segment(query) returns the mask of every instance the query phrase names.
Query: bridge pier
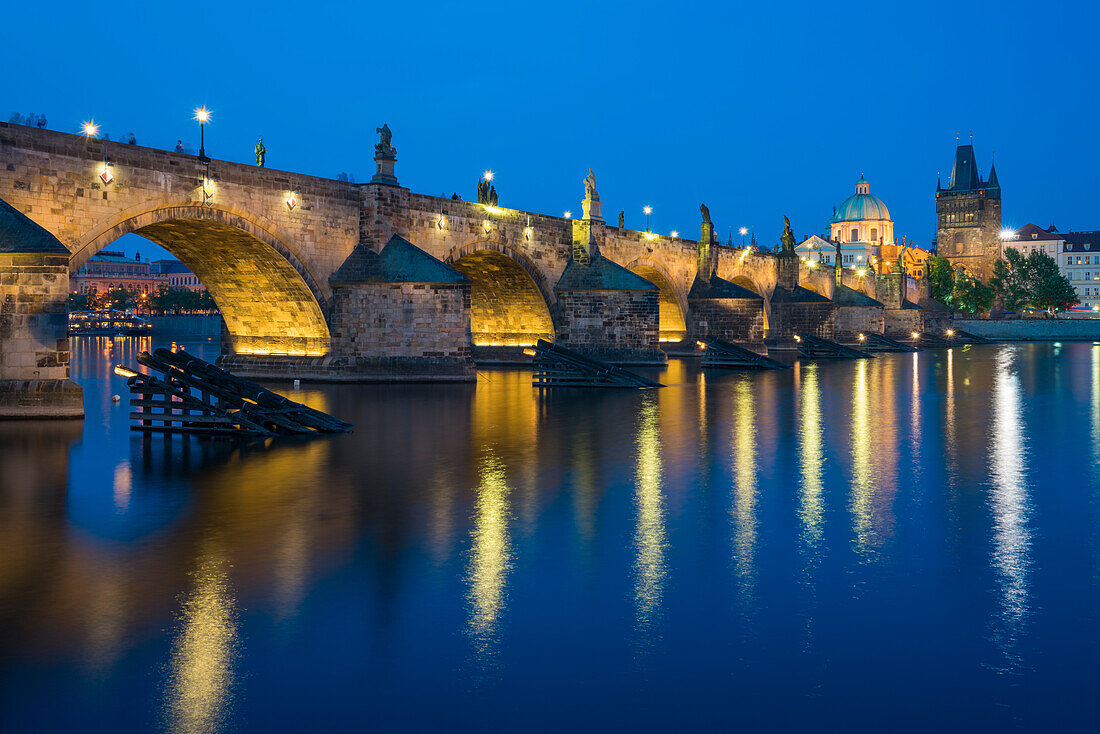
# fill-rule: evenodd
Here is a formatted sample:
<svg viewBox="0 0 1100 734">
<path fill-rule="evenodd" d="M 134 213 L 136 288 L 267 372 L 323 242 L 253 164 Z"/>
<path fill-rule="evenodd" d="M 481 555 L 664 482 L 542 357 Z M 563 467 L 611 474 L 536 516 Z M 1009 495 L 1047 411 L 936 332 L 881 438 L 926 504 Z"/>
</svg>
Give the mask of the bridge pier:
<svg viewBox="0 0 1100 734">
<path fill-rule="evenodd" d="M 832 340 L 834 336 L 835 305 L 830 299 L 799 285 L 799 258 L 792 249 L 780 251 L 777 256 L 777 284 L 771 296 L 771 321 L 767 342 L 769 350 L 797 350 L 797 345 L 792 336 L 805 333 Z"/>
<path fill-rule="evenodd" d="M 555 341 L 568 348 L 599 360 L 618 364 L 666 364 L 668 358 L 659 346 L 659 287 L 600 254 L 591 220 L 573 220 L 573 253 L 555 288 Z"/>
<path fill-rule="evenodd" d="M 56 238 L 4 201 L 0 199 L 0 418 L 81 418 L 84 414 L 82 389 L 69 379 L 68 302 L 68 251 Z"/>
</svg>

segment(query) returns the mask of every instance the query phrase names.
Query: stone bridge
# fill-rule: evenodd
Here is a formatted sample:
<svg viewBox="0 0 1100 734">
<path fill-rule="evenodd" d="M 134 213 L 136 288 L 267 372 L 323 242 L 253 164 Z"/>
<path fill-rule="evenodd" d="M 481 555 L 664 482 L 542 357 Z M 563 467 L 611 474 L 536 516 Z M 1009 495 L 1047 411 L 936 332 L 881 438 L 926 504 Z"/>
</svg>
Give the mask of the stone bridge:
<svg viewBox="0 0 1100 734">
<path fill-rule="evenodd" d="M 472 379 L 472 358 L 500 358 L 543 338 L 621 362 L 661 362 L 666 350 L 694 350 L 694 336 L 708 334 L 774 348 L 799 329 L 832 337 L 848 328 L 889 329 L 884 314 L 923 300 L 913 283 L 811 270 L 795 257 L 717 245 L 711 225 L 703 223 L 698 242 L 606 225 L 599 215 L 599 201 L 584 203 L 589 216 L 574 220 L 506 208 L 416 194 L 399 185 L 394 174 L 395 150 L 385 141 L 376 146 L 377 173 L 369 183 L 356 184 L 21 126 L 0 123 L 0 222 L 0 381 L 67 379 L 68 346 L 64 331 L 68 275 L 125 233 L 138 233 L 175 254 L 207 287 L 224 316 L 223 364 L 244 374 L 333 379 Z M 865 296 L 858 318 L 839 318 L 840 309 L 858 305 L 836 297 L 838 279 Z"/>
</svg>

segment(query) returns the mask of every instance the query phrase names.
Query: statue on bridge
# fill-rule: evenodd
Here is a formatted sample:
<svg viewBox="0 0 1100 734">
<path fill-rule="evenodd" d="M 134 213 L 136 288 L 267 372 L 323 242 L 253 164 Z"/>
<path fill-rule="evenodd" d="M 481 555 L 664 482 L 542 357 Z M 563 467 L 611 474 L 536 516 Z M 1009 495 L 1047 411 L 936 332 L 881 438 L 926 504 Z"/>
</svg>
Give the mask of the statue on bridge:
<svg viewBox="0 0 1100 734">
<path fill-rule="evenodd" d="M 376 133 L 380 134 L 380 142 L 375 146 L 376 156 L 389 159 L 395 159 L 396 150 L 392 145 L 392 133 L 388 125 L 384 123 L 382 127 L 376 129 Z"/>
<path fill-rule="evenodd" d="M 618 226 L 621 230 L 625 228 L 625 211 L 621 210 L 619 215 L 618 222 Z"/>
<path fill-rule="evenodd" d="M 256 158 L 256 166 L 261 167 L 265 167 L 267 149 L 264 144 L 262 136 L 260 136 L 254 150 Z"/>
<path fill-rule="evenodd" d="M 795 237 L 790 224 L 789 219 L 785 214 L 784 219 L 785 224 L 780 239 L 782 244 L 781 248 L 781 252 L 790 253 L 794 252 Z"/>
<path fill-rule="evenodd" d="M 585 192 L 585 198 L 588 200 L 598 200 L 598 193 L 595 184 L 595 177 L 592 168 L 589 168 L 588 175 L 584 178 Z"/>
<path fill-rule="evenodd" d="M 701 203 L 700 208 L 703 223 L 708 224 L 713 224 L 709 210 L 709 209 L 706 205 Z"/>
</svg>

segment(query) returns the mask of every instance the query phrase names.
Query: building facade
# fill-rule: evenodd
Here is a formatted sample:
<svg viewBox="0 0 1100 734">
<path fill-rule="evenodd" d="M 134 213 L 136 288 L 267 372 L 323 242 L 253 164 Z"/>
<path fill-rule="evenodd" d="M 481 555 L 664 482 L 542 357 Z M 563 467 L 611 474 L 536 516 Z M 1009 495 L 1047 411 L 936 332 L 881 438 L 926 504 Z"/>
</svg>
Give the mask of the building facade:
<svg viewBox="0 0 1100 734">
<path fill-rule="evenodd" d="M 158 287 L 167 283 L 166 276 L 152 273 L 148 260 L 142 261 L 139 254 L 136 258 L 128 258 L 121 252 L 103 250 L 92 257 L 70 277 L 70 292 L 85 294 L 103 293 L 113 289 L 121 289 L 140 294 L 150 294 L 155 292 Z"/>
<path fill-rule="evenodd" d="M 166 259 L 154 261 L 150 264 L 150 269 L 153 274 L 166 276 L 168 287 L 185 288 L 194 292 L 205 292 L 206 289 L 195 274 L 190 271 L 183 263 L 177 260 Z"/>
<path fill-rule="evenodd" d="M 1058 260 L 1061 272 L 1069 279 L 1076 291 L 1081 305 L 1091 308 L 1100 308 L 1100 231 L 1085 231 L 1060 233 L 1063 242 L 1062 251 Z"/>
<path fill-rule="evenodd" d="M 1001 247 L 1005 250 L 1015 250 L 1025 257 L 1036 251 L 1042 251 L 1058 262 L 1061 270 L 1062 262 L 1060 255 L 1063 248 L 1064 240 L 1054 227 L 1045 230 L 1032 223 L 1028 223 L 1023 227 L 1011 233 L 1006 232 L 1002 239 Z"/>
<path fill-rule="evenodd" d="M 988 179 L 983 181 L 976 161 L 972 144 L 957 145 L 956 154 L 948 187 L 944 188 L 938 180 L 935 196 L 937 217 L 937 242 L 939 255 L 947 258 L 955 267 L 983 280 L 988 280 L 992 273 L 993 264 L 1001 253 L 1001 191 L 995 169 L 992 163 Z"/>
</svg>

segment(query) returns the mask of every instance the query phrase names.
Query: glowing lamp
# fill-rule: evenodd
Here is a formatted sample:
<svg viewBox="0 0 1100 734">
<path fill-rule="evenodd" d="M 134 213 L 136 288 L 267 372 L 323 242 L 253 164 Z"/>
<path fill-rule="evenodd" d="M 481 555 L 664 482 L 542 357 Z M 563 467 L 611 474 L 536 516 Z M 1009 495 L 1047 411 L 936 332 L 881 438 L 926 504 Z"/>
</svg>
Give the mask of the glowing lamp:
<svg viewBox="0 0 1100 734">
<path fill-rule="evenodd" d="M 911 332 L 911 335 L 913 339 L 916 339 L 920 337 L 919 333 L 914 331 L 915 332 Z"/>
<path fill-rule="evenodd" d="M 1001 230 L 1000 237 L 1003 240 L 1008 240 L 1015 239 L 1016 233 L 1014 230 L 1007 228 Z"/>
<path fill-rule="evenodd" d="M 530 348 L 526 348 L 522 350 L 525 355 L 533 357 L 536 356 L 536 352 L 534 349 Z"/>
<path fill-rule="evenodd" d="M 294 192 L 290 192 L 286 200 L 287 205 L 290 210 L 295 209 L 298 204 L 298 201 Z"/>
<path fill-rule="evenodd" d="M 82 131 L 86 136 L 91 137 L 95 137 L 98 132 L 98 125 L 95 124 L 94 121 L 87 121 L 82 124 Z"/>
<path fill-rule="evenodd" d="M 700 341 L 697 340 L 696 345 L 701 349 L 706 349 L 706 345 L 704 342 Z"/>
<path fill-rule="evenodd" d="M 210 119 L 211 113 L 203 106 L 195 110 L 195 119 L 201 123 L 199 124 L 205 124 Z"/>
<path fill-rule="evenodd" d="M 446 220 L 445 216 L 441 215 L 440 216 L 437 224 L 439 229 L 446 229 Z"/>
<path fill-rule="evenodd" d="M 643 212 L 647 215 L 651 214 L 652 210 L 652 208 L 648 205 L 643 207 Z"/>
<path fill-rule="evenodd" d="M 99 175 L 104 184 L 110 184 L 113 180 L 113 175 L 110 170 L 108 165 L 105 163 Z"/>
<path fill-rule="evenodd" d="M 571 211 L 566 210 L 563 215 L 566 220 L 571 219 L 572 213 L 571 215 Z"/>
<path fill-rule="evenodd" d="M 132 377 L 137 376 L 138 373 L 121 365 L 115 365 L 114 370 L 115 374 L 128 378 Z"/>
<path fill-rule="evenodd" d="M 866 339 L 865 334 L 861 333 L 858 336 L 858 337 L 860 341 L 864 341 Z"/>
<path fill-rule="evenodd" d="M 202 189 L 204 194 L 206 198 L 211 198 L 214 194 L 214 188 L 213 181 L 209 179 L 204 179 Z"/>
<path fill-rule="evenodd" d="M 794 334 L 794 338 L 796 342 L 800 342 L 802 341 L 800 336 L 796 334 L 795 336 Z"/>
<path fill-rule="evenodd" d="M 949 329 L 946 331 L 946 335 L 949 337 L 955 336 L 954 335 L 954 331 L 953 329 Z"/>
<path fill-rule="evenodd" d="M 488 181 L 492 181 L 494 173 L 490 170 L 486 170 L 483 175 L 485 180 Z"/>
<path fill-rule="evenodd" d="M 742 236 L 746 235 L 748 231 L 746 227 L 741 227 L 739 231 Z"/>
</svg>

